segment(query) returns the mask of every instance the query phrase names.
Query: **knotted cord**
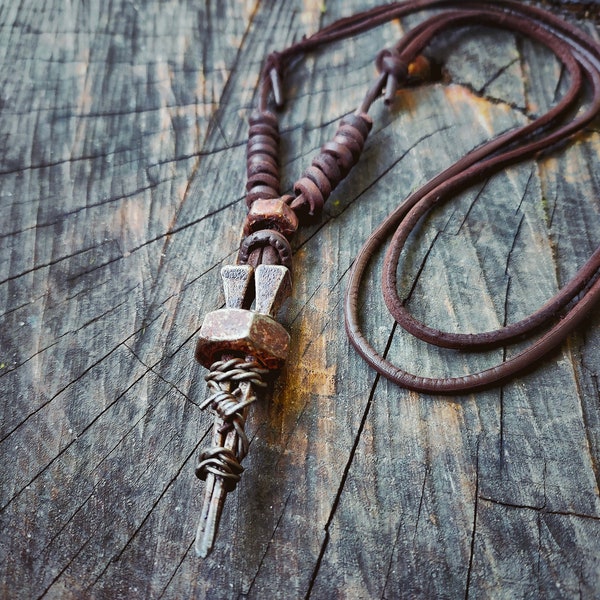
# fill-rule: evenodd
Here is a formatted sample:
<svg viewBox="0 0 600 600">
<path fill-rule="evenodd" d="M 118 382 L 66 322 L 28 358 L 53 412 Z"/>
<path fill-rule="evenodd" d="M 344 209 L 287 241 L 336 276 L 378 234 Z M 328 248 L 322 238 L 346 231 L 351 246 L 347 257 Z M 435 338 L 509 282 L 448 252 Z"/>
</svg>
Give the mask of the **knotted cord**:
<svg viewBox="0 0 600 600">
<path fill-rule="evenodd" d="M 509 166 L 553 149 L 588 125 L 600 113 L 600 46 L 580 30 L 544 10 L 509 0 L 491 3 L 472 1 L 417 0 L 409 3 L 392 3 L 340 20 L 284 50 L 269 55 L 262 73 L 258 109 L 253 118 L 248 156 L 260 155 L 254 160 L 249 159 L 249 206 L 266 191 L 272 199 L 279 194 L 277 118 L 267 108 L 271 92 L 278 107 L 284 103 L 282 77 L 293 59 L 330 42 L 353 36 L 393 19 L 426 9 L 446 9 L 417 26 L 392 48 L 381 51 L 376 62 L 381 74 L 356 112 L 342 122 L 333 141 L 323 147 L 322 151 L 294 187 L 295 196 L 288 201 L 300 218 L 317 214 L 331 192 L 357 161 L 372 123 L 367 113 L 373 102 L 383 94 L 386 103 L 391 101 L 397 88 L 407 82 L 409 69 L 430 42 L 443 31 L 469 25 L 484 25 L 516 32 L 549 48 L 568 72 L 569 85 L 561 100 L 545 114 L 476 148 L 403 201 L 370 236 L 356 258 L 349 279 L 345 302 L 345 323 L 349 339 L 364 359 L 381 374 L 405 388 L 428 393 L 454 393 L 477 390 L 505 381 L 542 358 L 563 341 L 586 317 L 600 296 L 600 247 L 570 281 L 538 310 L 521 320 L 496 330 L 469 334 L 441 331 L 420 322 L 408 312 L 397 291 L 397 272 L 400 255 L 412 230 L 431 209 L 467 188 Z M 520 340 L 546 326 L 548 331 L 526 349 L 493 368 L 460 377 L 424 377 L 410 373 L 392 364 L 374 349 L 360 327 L 358 298 L 365 272 L 372 257 L 391 236 L 383 267 L 383 296 L 390 313 L 406 331 L 431 344 L 460 350 L 489 349 Z M 591 97 L 584 111 L 577 113 L 586 91 Z"/>
<path fill-rule="evenodd" d="M 489 3 L 473 0 L 419 0 L 407 3 L 393 3 L 340 20 L 284 50 L 270 54 L 261 75 L 257 110 L 251 115 L 247 154 L 247 214 L 236 265 L 224 267 L 221 273 L 227 307 L 207 314 L 199 334 L 195 358 L 211 370 L 206 379 L 211 393 L 202 406 L 216 413 L 211 447 L 200 454 L 195 474 L 206 481 L 203 507 L 194 544 L 199 556 L 206 556 L 213 546 L 226 494 L 235 488 L 243 469 L 241 464 L 250 444 L 244 429 L 248 408 L 257 398 L 255 388 L 264 387 L 267 373 L 281 368 L 289 352 L 289 334 L 274 318 L 282 302 L 290 295 L 292 282 L 292 250 L 289 240 L 301 221 L 316 217 L 336 186 L 358 162 L 372 125 L 368 112 L 373 102 L 383 95 L 385 104 L 391 103 L 398 88 L 428 78 L 427 60 L 422 54 L 431 40 L 448 29 L 481 24 L 518 33 L 552 50 L 568 75 L 568 87 L 561 100 L 544 114 L 477 147 L 405 199 L 369 237 L 352 266 L 345 302 L 345 325 L 353 346 L 379 373 L 406 388 L 426 393 L 456 393 L 476 390 L 505 381 L 547 354 L 581 323 L 600 296 L 600 248 L 556 295 L 526 318 L 496 330 L 470 334 L 444 332 L 421 323 L 408 312 L 397 291 L 398 262 L 409 235 L 432 208 L 451 199 L 460 192 L 504 168 L 554 149 L 587 125 L 600 111 L 600 46 L 576 28 L 545 11 L 510 0 Z M 330 42 L 355 35 L 383 23 L 422 9 L 446 9 L 424 20 L 393 47 L 382 50 L 375 59 L 380 75 L 368 90 L 360 107 L 342 120 L 332 140 L 325 145 L 294 185 L 292 195 L 281 196 L 279 169 L 279 133 L 277 116 L 267 108 L 271 94 L 278 108 L 284 104 L 283 78 L 293 59 Z M 521 353 L 490 369 L 460 377 L 422 377 L 395 366 L 373 348 L 359 325 L 359 293 L 368 263 L 389 238 L 389 245 L 384 259 L 382 293 L 389 311 L 406 331 L 434 345 L 462 350 L 487 349 L 522 339 L 545 326 L 548 331 Z M 585 92 L 591 97 L 583 111 Z"/>
</svg>

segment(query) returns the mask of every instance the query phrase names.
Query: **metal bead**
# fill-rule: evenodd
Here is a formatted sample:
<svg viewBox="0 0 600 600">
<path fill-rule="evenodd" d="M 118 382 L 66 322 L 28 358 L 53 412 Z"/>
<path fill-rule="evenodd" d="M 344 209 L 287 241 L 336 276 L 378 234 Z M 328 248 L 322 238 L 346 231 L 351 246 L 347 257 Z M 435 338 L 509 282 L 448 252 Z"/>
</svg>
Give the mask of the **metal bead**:
<svg viewBox="0 0 600 600">
<path fill-rule="evenodd" d="M 289 349 L 290 336 L 284 328 L 269 316 L 247 310 L 231 308 L 227 308 L 207 314 L 201 328 L 196 348 L 196 360 L 208 368 L 215 362 L 221 359 L 223 354 L 244 355 L 249 355 L 266 368 L 272 370 L 280 369 L 286 360 Z"/>
<path fill-rule="evenodd" d="M 292 263 L 292 252 L 291 247 L 286 237 L 281 234 L 277 231 L 269 229 L 262 229 L 248 235 L 242 240 L 238 254 L 238 264 L 247 264 L 250 256 L 253 251 L 259 248 L 272 247 L 277 254 L 279 263 L 291 269 Z"/>
<path fill-rule="evenodd" d="M 252 205 L 248 213 L 244 226 L 244 234 L 247 235 L 261 229 L 272 229 L 278 231 L 288 237 L 295 232 L 298 227 L 298 218 L 294 212 L 282 198 L 274 199 L 258 199 Z"/>
</svg>

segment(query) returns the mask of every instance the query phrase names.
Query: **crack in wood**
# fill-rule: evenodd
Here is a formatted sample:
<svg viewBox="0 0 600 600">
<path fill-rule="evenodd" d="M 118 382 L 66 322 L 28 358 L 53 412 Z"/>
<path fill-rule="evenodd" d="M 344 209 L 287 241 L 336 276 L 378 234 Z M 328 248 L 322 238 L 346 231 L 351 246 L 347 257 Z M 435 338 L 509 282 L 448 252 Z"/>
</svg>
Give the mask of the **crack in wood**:
<svg viewBox="0 0 600 600">
<path fill-rule="evenodd" d="M 485 91 L 489 86 L 501 76 L 513 65 L 519 62 L 519 58 L 515 58 L 505 65 L 501 67 L 494 73 L 490 76 L 483 86 L 479 89 L 478 93 L 483 96 L 487 99 L 489 99 Z"/>
<path fill-rule="evenodd" d="M 84 434 L 131 389 L 148 374 L 148 370 L 134 381 L 99 413 L 77 434 L 78 435 L 57 452 L 49 462 L 48 462 L 23 486 L 2 506 L 0 506 L 0 512 L 4 511 L 31 485 L 53 464 L 76 443 L 77 439 Z M 17 426 L 0 440 L 2 443 L 18 429 L 24 425 L 28 420 L 44 408 L 69 387 L 78 380 L 74 380 L 49 400 L 41 405 Z M 78 379 L 79 379 L 105 359 L 102 359 L 84 372 Z"/>
<path fill-rule="evenodd" d="M 31 231 L 36 231 L 48 227 L 54 227 L 58 225 L 63 225 L 67 218 L 78 215 L 83 212 L 102 207 L 112 203 L 128 199 L 139 195 L 157 188 L 162 184 L 171 182 L 173 178 L 156 181 L 147 186 L 140 187 L 128 193 L 110 197 L 78 207 L 72 210 L 61 213 L 57 218 L 51 221 L 44 221 L 36 220 L 36 224 L 29 227 L 7 233 L 0 234 L 0 239 L 13 237 Z"/>
<path fill-rule="evenodd" d="M 0 374 L 0 378 L 22 367 L 30 361 L 35 358 L 51 349 L 59 343 L 61 339 L 65 338 L 67 336 L 76 334 L 94 323 L 100 321 L 121 307 L 128 303 L 127 299 L 120 303 L 107 309 L 104 313 L 95 316 L 84 323 L 75 329 L 63 332 L 57 335 L 52 343 L 40 349 L 20 362 L 12 365 L 7 370 Z M 136 285 L 125 293 L 129 293 L 135 290 L 138 286 Z M 0 443 L 5 439 L 4 437 L 0 438 Z"/>
<path fill-rule="evenodd" d="M 565 511 L 549 509 L 545 503 L 541 506 L 513 503 L 496 499 L 490 497 L 479 495 L 478 498 L 483 501 L 492 504 L 508 508 L 522 510 L 529 510 L 538 513 L 554 516 L 559 516 L 572 518 L 586 519 L 596 521 L 600 521 L 600 515 L 594 515 L 576 512 L 574 511 Z"/>
<path fill-rule="evenodd" d="M 211 430 L 197 414 L 190 351 L 200 311 L 221 296 L 213 289 L 199 290 L 206 275 L 234 256 L 229 210 L 242 206 L 244 123 L 255 101 L 262 56 L 350 12 L 341 1 L 322 3 L 208 2 L 195 6 L 117 1 L 105 7 L 95 1 L 78 8 L 46 4 L 34 12 L 23 3 L 6 4 L 0 38 L 6 77 L 0 112 L 0 130 L 6 151 L 0 169 L 4 223 L 0 236 L 7 266 L 0 289 L 7 342 L 2 348 L 20 366 L 0 366 L 5 401 L 3 455 L 6 475 L 4 520 L 10 521 L 0 553 L 0 594 L 28 596 L 175 597 L 210 594 L 216 598 L 278 596 L 328 597 L 342 590 L 357 597 L 395 597 L 398 593 L 476 597 L 495 589 L 546 596 L 560 588 L 565 595 L 591 597 L 599 585 L 594 552 L 598 521 L 598 357 L 594 320 L 570 341 L 559 365 L 488 394 L 445 404 L 410 396 L 410 408 L 388 411 L 381 403 L 402 402 L 404 393 L 382 384 L 347 348 L 339 316 L 340 286 L 352 266 L 352 256 L 371 223 L 392 201 L 391 193 L 413 186 L 456 154 L 462 156 L 482 142 L 486 131 L 507 130 L 560 98 L 567 74 L 534 45 L 502 38 L 473 91 L 465 84 L 435 84 L 398 94 L 397 115 L 380 110 L 363 158 L 321 221 L 305 229 L 294 242 L 308 271 L 304 297 L 287 314 L 306 346 L 317 344 L 302 329 L 307 321 L 322 347 L 319 357 L 344 395 L 289 392 L 299 382 L 290 364 L 277 385 L 282 399 L 260 410 L 271 416 L 250 437 L 261 437 L 265 455 L 253 459 L 265 467 L 252 496 L 237 508 L 248 515 L 272 493 L 276 498 L 265 527 L 251 520 L 235 534 L 236 547 L 201 565 L 192 557 L 188 526 L 169 504 L 191 506 L 198 490 L 183 484 L 198 438 Z M 511 303 L 543 259 L 559 282 L 597 245 L 597 136 L 583 135 L 563 160 L 553 153 L 533 163 L 526 187 L 524 171 L 493 182 L 498 197 L 525 188 L 510 224 L 473 257 L 481 269 L 499 268 L 494 305 L 506 323 Z M 314 57 L 287 78 L 290 104 L 281 133 L 287 141 L 281 163 L 285 181 L 318 151 L 315 140 L 330 138 L 326 128 L 346 114 L 344 104 L 367 82 L 370 60 L 393 35 L 387 28 L 323 57 Z M 372 457 L 369 439 L 396 429 L 411 437 L 394 443 L 409 454 Z M 472 201 L 466 216 L 437 214 L 445 235 L 475 223 L 478 202 L 493 195 L 489 187 Z M 398 332 L 373 316 L 382 343 L 399 345 Z M 435 294 L 453 310 L 468 301 L 434 284 Z M 526 552 L 525 583 L 516 576 L 516 547 Z M 377 493 L 353 499 L 359 476 L 364 487 L 378 482 Z M 443 243 L 434 249 L 453 278 L 462 274 L 444 255 Z M 389 187 L 391 196 L 357 206 L 357 200 Z M 401 147 L 429 132 L 432 139 L 405 152 Z M 528 210 L 539 194 L 536 171 L 542 184 L 542 211 Z M 298 473 L 305 459 L 315 471 L 307 483 Z M 110 254 L 100 252 L 94 236 L 110 239 Z M 531 241 L 513 274 L 516 249 Z M 31 318 L 40 328 L 6 329 Z M 324 430 L 335 435 L 335 449 L 320 437 Z M 460 75 L 468 80 L 473 66 L 466 60 Z M 89 265 L 85 251 L 104 262 Z M 475 226 L 464 234 L 479 242 Z M 332 256 L 319 259 L 324 242 Z M 322 311 L 313 325 L 312 307 Z M 500 260 L 493 254 L 504 243 Z"/>
<path fill-rule="evenodd" d="M 326 551 L 329 543 L 330 536 L 329 530 L 337 511 L 356 453 L 358 446 L 362 439 L 362 435 L 364 431 L 374 398 L 376 389 L 380 380 L 381 376 L 376 374 L 364 409 L 363 410 L 360 423 L 355 434 L 352 446 L 345 464 L 344 470 L 340 478 L 338 487 L 332 503 L 329 515 L 323 529 L 324 531 L 324 536 L 318 556 L 314 565 L 312 573 L 305 596 L 306 600 L 310 598 Z M 383 355 L 384 359 L 387 356 L 398 324 L 394 322 L 391 329 Z"/>
<path fill-rule="evenodd" d="M 241 595 L 243 597 L 247 597 L 250 593 L 255 584 L 267 556 L 268 552 L 275 537 L 275 535 L 279 528 L 286 511 L 288 503 L 292 494 L 291 491 L 285 498 L 281 511 L 273 529 L 269 541 L 266 543 L 265 548 L 255 572 L 248 586 Z"/>
<path fill-rule="evenodd" d="M 475 551 L 475 544 L 477 528 L 479 494 L 479 461 L 480 441 L 477 437 L 476 450 L 475 475 L 475 485 L 473 507 L 473 517 L 471 534 L 469 559 L 465 585 L 465 600 L 468 600 L 470 592 L 471 580 L 473 570 Z"/>
<path fill-rule="evenodd" d="M 172 359 L 173 356 L 186 345 L 185 343 L 179 346 L 179 347 L 170 357 L 162 357 L 152 365 L 146 364 L 130 346 L 125 343 L 123 344 L 132 354 L 148 371 L 152 372 L 155 376 L 177 392 L 187 401 L 189 402 L 197 408 L 199 408 L 198 404 L 184 392 L 174 383 L 168 380 L 159 373 L 157 372 L 156 367 L 168 359 Z M 189 337 L 188 341 L 193 337 L 195 337 L 196 333 Z"/>
<path fill-rule="evenodd" d="M 47 595 L 50 590 L 55 584 L 64 574 L 75 561 L 79 556 L 85 547 L 89 544 L 93 537 L 93 533 L 91 533 L 71 557 L 61 570 L 57 573 L 51 581 L 45 588 L 39 596 L 37 596 L 37 600 L 40 600 Z"/>
<path fill-rule="evenodd" d="M 208 434 L 208 429 L 206 434 L 201 438 L 193 449 L 181 463 L 175 474 L 167 483 L 158 496 L 153 502 L 151 507 L 146 513 L 141 521 L 118 552 L 108 561 L 100 572 L 90 584 L 88 590 L 93 589 L 98 582 L 102 579 L 110 567 L 115 563 L 121 560 L 121 558 L 152 515 L 154 511 L 167 492 L 178 478 L 182 472 L 184 468 L 190 468 L 189 462 L 197 453 Z M 189 545 L 186 552 L 182 553 L 182 560 L 188 555 L 193 544 L 193 540 Z M 174 575 L 177 570 L 177 567 L 172 574 Z"/>
</svg>

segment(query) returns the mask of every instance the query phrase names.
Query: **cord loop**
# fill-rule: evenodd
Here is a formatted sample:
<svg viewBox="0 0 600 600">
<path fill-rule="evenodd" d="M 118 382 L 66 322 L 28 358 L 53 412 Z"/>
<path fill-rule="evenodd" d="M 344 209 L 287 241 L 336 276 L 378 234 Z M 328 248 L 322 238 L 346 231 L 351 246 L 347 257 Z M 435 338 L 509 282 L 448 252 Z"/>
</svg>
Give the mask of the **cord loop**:
<svg viewBox="0 0 600 600">
<path fill-rule="evenodd" d="M 279 78 L 292 59 L 334 41 L 351 37 L 389 21 L 426 9 L 444 9 L 410 30 L 394 47 L 379 51 L 375 62 L 380 74 L 350 122 L 341 125 L 332 141 L 324 144 L 319 154 L 294 186 L 296 197 L 289 206 L 300 215 L 311 216 L 318 214 L 331 192 L 358 160 L 372 121 L 365 115 L 374 101 L 384 95 L 385 104 L 391 103 L 399 86 L 431 79 L 431 63 L 420 57 L 432 39 L 452 28 L 484 25 L 517 33 L 548 48 L 564 68 L 569 84 L 561 99 L 543 115 L 476 148 L 414 193 L 410 194 L 370 237 L 356 258 L 350 274 L 345 306 L 346 328 L 351 342 L 370 365 L 393 382 L 416 391 L 434 393 L 453 393 L 477 390 L 506 380 L 529 366 L 562 342 L 600 297 L 600 248 L 568 284 L 542 307 L 521 321 L 493 331 L 473 334 L 453 334 L 430 328 L 410 316 L 398 295 L 396 283 L 399 256 L 412 231 L 432 207 L 506 167 L 554 148 L 589 124 L 600 112 L 600 45 L 580 30 L 543 9 L 513 0 L 498 0 L 492 3 L 479 0 L 416 0 L 409 2 L 392 2 L 337 21 L 279 53 L 269 54 L 261 81 L 259 108 L 265 112 L 271 90 L 279 106 L 281 101 L 270 80 L 274 72 Z M 528 348 L 489 370 L 458 377 L 424 377 L 409 373 L 390 363 L 369 344 L 362 332 L 358 315 L 359 291 L 369 261 L 385 240 L 392 238 L 384 263 L 383 295 L 391 314 L 402 327 L 426 341 L 459 349 L 487 347 L 521 339 L 543 325 L 549 330 Z M 252 167 L 249 177 L 249 195 L 275 191 L 275 146 L 259 131 L 251 147 Z M 278 250 L 270 246 L 263 250 L 253 249 L 251 260 L 279 260 Z M 585 97 L 584 88 L 589 88 L 588 105 L 584 110 L 577 110 Z M 248 238 L 240 254 L 247 254 Z"/>
</svg>

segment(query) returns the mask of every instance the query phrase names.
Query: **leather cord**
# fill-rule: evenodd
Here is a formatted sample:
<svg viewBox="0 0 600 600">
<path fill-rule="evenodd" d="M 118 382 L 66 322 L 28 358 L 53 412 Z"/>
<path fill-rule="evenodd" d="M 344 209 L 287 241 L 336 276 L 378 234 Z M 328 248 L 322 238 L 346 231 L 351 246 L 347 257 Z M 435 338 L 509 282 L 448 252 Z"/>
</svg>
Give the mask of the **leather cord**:
<svg viewBox="0 0 600 600">
<path fill-rule="evenodd" d="M 461 191 L 515 163 L 538 156 L 555 148 L 588 125 L 600 113 L 600 46 L 579 29 L 544 10 L 509 0 L 491 3 L 476 1 L 419 0 L 409 3 L 391 3 L 338 21 L 285 50 L 270 55 L 263 70 L 258 110 L 265 114 L 271 92 L 277 105 L 283 105 L 283 74 L 294 58 L 330 42 L 355 35 L 386 22 L 421 10 L 444 9 L 442 13 L 433 15 L 410 32 L 392 48 L 382 51 L 376 59 L 381 74 L 356 112 L 370 128 L 366 115 L 372 103 L 384 93 L 386 102 L 391 101 L 395 90 L 407 80 L 409 66 L 436 36 L 449 29 L 481 24 L 518 33 L 549 48 L 564 67 L 569 77 L 568 89 L 559 102 L 547 112 L 526 125 L 503 134 L 478 147 L 431 180 L 401 203 L 371 235 L 357 256 L 350 274 L 345 303 L 345 324 L 350 341 L 367 362 L 382 375 L 405 388 L 426 393 L 459 393 L 479 390 L 505 381 L 532 365 L 559 345 L 584 320 L 600 297 L 600 247 L 562 289 L 538 310 L 517 322 L 493 331 L 469 334 L 445 332 L 428 326 L 412 316 L 398 295 L 397 286 L 398 261 L 409 235 L 432 208 L 449 200 Z M 361 329 L 359 314 L 359 293 L 366 270 L 372 258 L 390 238 L 384 261 L 382 289 L 386 305 L 395 319 L 405 330 L 428 343 L 459 350 L 490 349 L 523 339 L 544 328 L 545 332 L 526 349 L 493 368 L 460 377 L 425 377 L 407 372 L 388 361 L 372 347 Z M 310 209 L 320 206 L 339 179 L 325 177 L 322 185 L 313 177 L 324 174 L 315 168 L 312 174 L 316 189 L 306 185 L 295 185 L 296 198 L 289 206 L 298 210 L 310 200 Z M 342 163 L 350 145 L 341 135 L 336 137 L 339 147 L 330 146 L 329 156 Z M 345 159 L 344 170 L 349 171 L 359 155 L 353 153 L 353 160 Z M 575 112 L 584 103 L 585 109 Z M 327 186 L 327 195 L 320 192 Z"/>
</svg>

